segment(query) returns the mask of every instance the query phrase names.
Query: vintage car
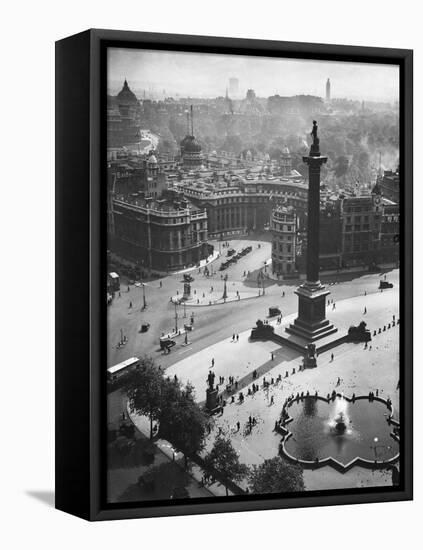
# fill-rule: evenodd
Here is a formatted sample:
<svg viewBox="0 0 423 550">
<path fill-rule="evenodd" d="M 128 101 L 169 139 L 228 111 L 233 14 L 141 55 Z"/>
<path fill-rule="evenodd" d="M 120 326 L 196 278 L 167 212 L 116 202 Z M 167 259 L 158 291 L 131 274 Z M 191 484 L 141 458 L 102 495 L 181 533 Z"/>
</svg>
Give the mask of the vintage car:
<svg viewBox="0 0 423 550">
<path fill-rule="evenodd" d="M 176 342 L 173 340 L 167 337 L 161 337 L 160 340 L 160 348 L 163 350 L 168 349 L 176 345 Z"/>
<path fill-rule="evenodd" d="M 150 327 L 150 324 L 146 322 L 142 324 L 140 330 L 141 333 L 144 333 L 148 331 Z"/>
<path fill-rule="evenodd" d="M 381 280 L 379 285 L 379 289 L 382 289 L 393 288 L 393 284 L 387 281 Z"/>
<path fill-rule="evenodd" d="M 269 308 L 269 317 L 277 316 L 281 314 L 281 311 L 278 306 L 274 306 Z"/>
</svg>

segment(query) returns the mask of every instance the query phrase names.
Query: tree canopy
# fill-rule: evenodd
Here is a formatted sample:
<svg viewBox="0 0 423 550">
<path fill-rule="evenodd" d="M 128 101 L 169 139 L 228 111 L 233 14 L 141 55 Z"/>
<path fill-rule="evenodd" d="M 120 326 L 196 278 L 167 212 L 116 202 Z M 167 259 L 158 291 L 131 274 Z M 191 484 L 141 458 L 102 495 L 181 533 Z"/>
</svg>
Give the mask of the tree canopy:
<svg viewBox="0 0 423 550">
<path fill-rule="evenodd" d="M 160 425 L 160 436 L 172 442 L 176 449 L 185 453 L 185 460 L 191 455 L 202 450 L 204 444 L 206 425 L 206 418 L 203 412 L 194 400 L 193 386 L 187 385 L 186 389 L 182 389 L 177 381 L 173 380 L 165 380 L 165 396 L 166 405 L 162 409 L 159 419 Z"/>
<path fill-rule="evenodd" d="M 261 464 L 252 468 L 249 478 L 249 485 L 251 492 L 259 494 L 266 493 L 281 493 L 297 491 L 304 491 L 304 485 L 302 468 L 298 465 L 292 464 L 277 456 L 278 457 L 266 460 Z"/>
<path fill-rule="evenodd" d="M 158 419 L 163 406 L 162 393 L 163 379 L 153 360 L 148 357 L 143 357 L 140 362 L 140 366 L 127 374 L 125 378 L 125 389 L 129 400 L 129 404 L 131 411 L 135 411 L 139 414 L 148 416 L 150 420 L 150 438 L 153 438 L 153 421 Z"/>
<path fill-rule="evenodd" d="M 158 421 L 160 436 L 168 440 L 179 450 L 188 456 L 201 450 L 204 444 L 206 421 L 206 417 L 195 401 L 193 388 L 189 384 L 184 388 L 177 379 L 164 378 L 152 359 L 145 356 L 140 362 L 140 366 L 126 376 L 125 387 L 129 401 L 130 409 L 141 415 L 147 415 L 150 420 L 150 438 L 153 438 L 153 421 Z"/>
<path fill-rule="evenodd" d="M 249 470 L 247 466 L 240 463 L 238 455 L 229 438 L 218 436 L 215 441 L 212 449 L 206 456 L 204 460 L 206 469 L 212 472 L 214 470 L 221 474 L 223 478 L 237 482 L 241 481 L 248 474 Z M 228 488 L 225 484 L 226 494 L 228 494 Z"/>
</svg>

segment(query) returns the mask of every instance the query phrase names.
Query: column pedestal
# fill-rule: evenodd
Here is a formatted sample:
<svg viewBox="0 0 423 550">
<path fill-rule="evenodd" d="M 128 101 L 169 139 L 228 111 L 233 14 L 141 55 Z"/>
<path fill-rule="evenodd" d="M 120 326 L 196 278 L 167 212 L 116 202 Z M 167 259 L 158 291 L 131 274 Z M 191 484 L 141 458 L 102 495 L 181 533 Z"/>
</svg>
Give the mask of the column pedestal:
<svg viewBox="0 0 423 550">
<path fill-rule="evenodd" d="M 298 318 L 288 327 L 284 330 L 289 333 L 299 337 L 310 343 L 334 333 L 337 332 L 337 328 L 325 317 L 325 312 L 326 298 L 330 293 L 322 284 L 315 288 L 310 288 L 306 283 L 298 288 L 295 292 L 299 296 L 298 311 Z"/>
<path fill-rule="evenodd" d="M 209 414 L 214 414 L 220 411 L 220 408 L 217 403 L 218 392 L 217 388 L 212 389 L 208 388 L 207 387 L 206 394 L 206 409 Z"/>
</svg>

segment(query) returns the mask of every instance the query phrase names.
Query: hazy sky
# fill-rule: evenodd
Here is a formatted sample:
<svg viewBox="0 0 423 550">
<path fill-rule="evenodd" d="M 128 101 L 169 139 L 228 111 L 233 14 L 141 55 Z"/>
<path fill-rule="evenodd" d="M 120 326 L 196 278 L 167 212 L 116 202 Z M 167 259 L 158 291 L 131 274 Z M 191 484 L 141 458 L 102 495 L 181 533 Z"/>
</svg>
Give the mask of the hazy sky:
<svg viewBox="0 0 423 550">
<path fill-rule="evenodd" d="M 108 92 L 115 93 L 120 89 L 125 77 L 133 91 L 152 90 L 155 95 L 160 94 L 165 90 L 168 96 L 214 97 L 224 95 L 230 77 L 239 78 L 240 97 L 244 97 L 247 89 L 252 87 L 258 96 L 267 97 L 276 93 L 283 95 L 310 94 L 324 97 L 326 78 L 331 78 L 331 97 L 346 97 L 351 99 L 368 100 L 394 101 L 399 99 L 399 70 L 397 66 L 323 61 L 297 60 L 242 56 L 109 48 L 108 56 Z"/>
</svg>

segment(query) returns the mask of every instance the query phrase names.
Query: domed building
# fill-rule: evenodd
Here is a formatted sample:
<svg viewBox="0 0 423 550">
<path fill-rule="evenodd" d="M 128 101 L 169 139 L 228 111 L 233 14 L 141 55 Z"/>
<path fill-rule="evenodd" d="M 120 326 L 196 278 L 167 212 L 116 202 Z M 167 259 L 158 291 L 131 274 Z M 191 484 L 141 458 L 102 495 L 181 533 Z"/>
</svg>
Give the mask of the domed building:
<svg viewBox="0 0 423 550">
<path fill-rule="evenodd" d="M 125 80 L 122 89 L 116 96 L 111 98 L 110 104 L 108 107 L 108 146 L 115 147 L 127 146 L 139 142 L 140 138 L 139 132 L 141 117 L 141 107 L 137 98 L 130 88 L 126 79 Z"/>
<path fill-rule="evenodd" d="M 118 105 L 138 105 L 138 99 L 129 87 L 127 80 L 125 79 L 123 86 L 121 90 L 117 95 L 116 97 Z"/>
<path fill-rule="evenodd" d="M 194 136 L 194 120 L 193 107 L 191 104 L 189 112 L 187 110 L 187 135 L 180 141 L 181 156 L 184 168 L 189 170 L 194 169 L 200 169 L 203 164 L 203 158 L 201 146 Z"/>
<path fill-rule="evenodd" d="M 147 172 L 149 176 L 157 176 L 157 175 L 159 171 L 159 166 L 158 161 L 154 153 L 151 153 L 148 158 L 147 163 Z"/>
<path fill-rule="evenodd" d="M 140 112 L 140 104 L 137 98 L 130 88 L 126 79 L 121 90 L 116 97 L 116 101 L 119 111 L 122 116 L 128 116 L 134 119 L 138 117 Z"/>
<path fill-rule="evenodd" d="M 193 135 L 187 135 L 180 143 L 181 151 L 181 155 L 183 162 L 184 167 L 188 169 L 198 169 L 202 167 L 203 161 L 202 149 L 199 143 Z"/>
</svg>

